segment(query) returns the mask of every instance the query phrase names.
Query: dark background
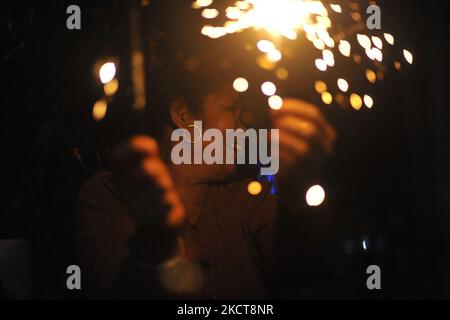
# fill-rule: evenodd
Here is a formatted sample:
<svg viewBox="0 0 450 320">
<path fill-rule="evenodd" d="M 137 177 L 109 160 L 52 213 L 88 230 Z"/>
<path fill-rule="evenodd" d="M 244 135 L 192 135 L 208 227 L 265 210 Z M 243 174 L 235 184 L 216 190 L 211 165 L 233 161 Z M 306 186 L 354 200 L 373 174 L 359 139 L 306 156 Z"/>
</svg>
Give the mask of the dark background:
<svg viewBox="0 0 450 320">
<path fill-rule="evenodd" d="M 66 266 L 75 264 L 73 238 L 76 195 L 81 183 L 96 171 L 107 168 L 107 155 L 114 143 L 132 133 L 131 95 L 128 60 L 129 53 L 127 1 L 13 1 L 2 3 L 0 11 L 1 67 L 0 106 L 0 239 L 25 238 L 30 240 L 33 259 L 33 297 L 38 298 L 78 298 L 83 296 L 65 290 Z M 415 64 L 400 74 L 387 77 L 376 105 L 370 112 L 345 112 L 337 108 L 326 111 L 329 118 L 338 129 L 340 137 L 336 155 L 328 169 L 329 175 L 325 183 L 329 202 L 336 216 L 334 262 L 336 271 L 317 285 L 290 293 L 295 297 L 320 298 L 396 298 L 450 298 L 450 176 L 448 78 L 449 37 L 448 14 L 442 1 L 391 1 L 381 1 L 383 21 L 397 36 L 397 41 L 414 52 Z M 95 122 L 91 115 L 92 104 L 101 96 L 101 89 L 92 75 L 92 68 L 99 57 L 120 56 L 121 62 L 118 76 L 121 82 L 121 87 L 103 122 Z M 382 268 L 382 291 L 370 292 L 365 287 L 365 268 L 372 263 Z M 80 5 L 82 12 L 82 31 L 69 31 L 66 27 L 66 7 L 71 4 Z M 365 251 L 362 246 L 364 240 L 367 247 Z"/>
</svg>

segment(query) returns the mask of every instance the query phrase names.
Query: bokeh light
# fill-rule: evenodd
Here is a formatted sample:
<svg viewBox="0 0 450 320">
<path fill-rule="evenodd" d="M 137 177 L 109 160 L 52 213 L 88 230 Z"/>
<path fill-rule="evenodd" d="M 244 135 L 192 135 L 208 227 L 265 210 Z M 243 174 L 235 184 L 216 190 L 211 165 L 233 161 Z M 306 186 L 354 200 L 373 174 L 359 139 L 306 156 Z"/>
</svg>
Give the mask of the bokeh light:
<svg viewBox="0 0 450 320">
<path fill-rule="evenodd" d="M 282 108 L 283 104 L 283 101 L 281 97 L 277 95 L 272 95 L 268 100 L 269 107 L 274 110 L 278 110 Z"/>
<path fill-rule="evenodd" d="M 262 52 L 267 53 L 271 52 L 271 51 L 276 49 L 274 44 L 271 41 L 267 40 L 259 40 L 257 44 L 258 49 Z"/>
<path fill-rule="evenodd" d="M 247 189 L 249 193 L 250 194 L 254 196 L 258 195 L 260 194 L 262 190 L 262 186 L 260 182 L 256 181 L 253 181 L 249 183 Z"/>
<path fill-rule="evenodd" d="M 266 82 L 265 82 L 261 85 L 261 89 L 264 94 L 268 96 L 271 96 L 275 94 L 276 92 L 276 88 L 275 84 L 269 81 Z"/>
<path fill-rule="evenodd" d="M 325 199 L 325 191 L 322 186 L 318 185 L 315 185 L 308 189 L 307 193 L 306 194 L 306 200 L 308 205 L 314 207 L 320 206 L 324 201 Z"/>
<path fill-rule="evenodd" d="M 394 45 L 395 41 L 394 37 L 390 34 L 389 33 L 385 33 L 384 36 L 386 40 L 390 45 Z"/>
<path fill-rule="evenodd" d="M 117 79 L 113 79 L 113 80 L 104 84 L 104 92 L 106 96 L 113 96 L 117 91 L 119 87 L 119 82 Z"/>
<path fill-rule="evenodd" d="M 376 82 L 377 78 L 376 74 L 373 70 L 367 69 L 366 72 L 366 77 L 369 82 L 373 84 Z"/>
<path fill-rule="evenodd" d="M 204 9 L 201 14 L 205 19 L 212 19 L 216 18 L 219 14 L 219 11 L 216 9 Z"/>
<path fill-rule="evenodd" d="M 413 57 L 412 53 L 405 49 L 404 51 L 403 49 L 404 56 L 406 60 L 409 64 L 412 64 L 413 62 Z"/>
<path fill-rule="evenodd" d="M 322 93 L 321 96 L 323 102 L 328 105 L 332 103 L 333 99 L 332 95 L 328 92 L 326 91 Z"/>
<path fill-rule="evenodd" d="M 356 110 L 360 110 L 363 104 L 363 100 L 362 99 L 358 94 L 351 94 L 350 99 L 350 103 L 352 107 Z"/>
<path fill-rule="evenodd" d="M 316 59 L 315 62 L 317 69 L 321 71 L 326 71 L 327 69 L 327 63 L 322 59 Z"/>
<path fill-rule="evenodd" d="M 115 76 L 116 72 L 116 67 L 114 63 L 112 62 L 107 62 L 100 67 L 99 74 L 100 79 L 103 84 L 107 83 L 113 80 Z"/>
<path fill-rule="evenodd" d="M 337 82 L 339 89 L 343 92 L 347 92 L 349 88 L 349 86 L 348 82 L 344 79 L 340 78 L 340 80 L 339 78 Z"/>
<path fill-rule="evenodd" d="M 368 95 L 365 95 L 364 98 L 364 104 L 365 104 L 367 108 L 371 109 L 373 106 L 374 102 L 372 98 Z"/>
<path fill-rule="evenodd" d="M 235 79 L 233 84 L 233 88 L 238 92 L 244 92 L 248 90 L 249 85 L 248 81 L 244 78 L 240 77 L 240 78 Z"/>
<path fill-rule="evenodd" d="M 99 100 L 94 104 L 92 112 L 93 118 L 97 121 L 101 121 L 105 117 L 107 110 L 107 103 L 104 99 L 100 99 L 102 100 Z"/>
<path fill-rule="evenodd" d="M 315 82 L 314 86 L 317 93 L 321 94 L 328 89 L 326 83 L 322 81 L 315 81 Z"/>
</svg>

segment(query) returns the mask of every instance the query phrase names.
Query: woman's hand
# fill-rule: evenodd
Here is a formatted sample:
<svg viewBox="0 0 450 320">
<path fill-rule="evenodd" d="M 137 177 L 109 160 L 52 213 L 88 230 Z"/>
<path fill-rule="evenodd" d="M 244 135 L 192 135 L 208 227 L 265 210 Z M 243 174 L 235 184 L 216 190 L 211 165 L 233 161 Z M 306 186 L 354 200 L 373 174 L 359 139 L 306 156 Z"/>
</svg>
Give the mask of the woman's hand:
<svg viewBox="0 0 450 320">
<path fill-rule="evenodd" d="M 299 194 L 303 194 L 313 183 L 317 183 L 318 174 L 321 166 L 333 150 L 334 143 L 336 139 L 336 132 L 316 106 L 306 102 L 296 99 L 284 99 L 283 109 L 277 110 L 273 110 L 271 114 L 273 127 L 280 130 L 279 157 L 280 168 L 278 177 L 280 192 L 283 201 L 291 202 L 296 202 L 300 199 Z"/>
<path fill-rule="evenodd" d="M 170 227 L 175 227 L 181 225 L 185 216 L 184 208 L 175 189 L 169 170 L 160 157 L 157 143 L 154 139 L 143 135 L 134 137 L 116 149 L 113 160 L 114 165 L 125 201 L 131 210 L 138 223 L 149 223 L 162 224 L 166 223 Z"/>
</svg>

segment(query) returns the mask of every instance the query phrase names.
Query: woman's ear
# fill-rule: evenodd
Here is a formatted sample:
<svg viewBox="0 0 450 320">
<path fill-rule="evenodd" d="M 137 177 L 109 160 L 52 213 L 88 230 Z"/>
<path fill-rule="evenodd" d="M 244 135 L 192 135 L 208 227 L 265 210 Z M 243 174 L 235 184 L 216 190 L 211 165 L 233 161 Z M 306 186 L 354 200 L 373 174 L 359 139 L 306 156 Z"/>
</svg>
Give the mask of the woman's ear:
<svg viewBox="0 0 450 320">
<path fill-rule="evenodd" d="M 184 99 L 180 98 L 177 99 L 170 103 L 170 114 L 172 122 L 179 128 L 187 128 L 188 126 L 189 125 L 193 123 L 193 120 L 190 112 L 189 111 L 188 107 Z"/>
</svg>

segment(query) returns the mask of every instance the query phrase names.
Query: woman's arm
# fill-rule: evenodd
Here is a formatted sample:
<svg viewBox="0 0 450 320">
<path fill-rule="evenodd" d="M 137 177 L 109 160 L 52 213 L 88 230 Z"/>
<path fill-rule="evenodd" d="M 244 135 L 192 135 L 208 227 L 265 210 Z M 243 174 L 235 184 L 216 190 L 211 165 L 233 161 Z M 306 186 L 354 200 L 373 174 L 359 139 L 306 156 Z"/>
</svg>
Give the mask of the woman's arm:
<svg viewBox="0 0 450 320">
<path fill-rule="evenodd" d="M 110 298 L 117 297 L 160 297 L 166 295 L 158 279 L 157 265 L 157 257 L 151 260 L 151 254 L 157 246 L 160 251 L 161 242 L 155 242 L 154 235 L 146 234 L 139 230 L 138 226 L 126 207 L 120 200 L 113 182 L 113 173 L 102 172 L 90 179 L 83 187 L 79 195 L 79 207 L 77 229 L 77 248 L 82 271 L 83 287 L 86 291 L 88 296 L 101 298 L 106 297 Z M 139 243 L 139 247 L 133 248 L 133 243 Z M 139 237 L 141 241 L 132 241 Z M 145 256 L 140 254 L 146 252 Z"/>
<path fill-rule="evenodd" d="M 332 152 L 336 135 L 335 131 L 316 106 L 296 99 L 284 99 L 283 109 L 272 112 L 272 118 L 273 128 L 279 129 L 279 159 L 280 169 L 277 177 L 279 194 L 276 198 L 268 194 L 262 197 L 262 201 L 252 209 L 254 213 L 250 221 L 254 238 L 265 261 L 266 268 L 280 279 L 293 281 L 298 279 L 307 280 L 320 273 L 326 263 L 327 251 L 329 247 L 331 216 L 325 204 L 315 207 L 308 206 L 305 197 L 308 188 L 317 183 L 318 173 L 321 165 Z"/>
<path fill-rule="evenodd" d="M 117 148 L 113 160 L 116 169 L 114 173 L 99 173 L 85 184 L 79 195 L 78 245 L 80 258 L 84 271 L 87 289 L 94 294 L 127 297 L 162 298 L 167 294 L 161 285 L 161 281 L 164 263 L 177 255 L 177 235 L 184 218 L 184 210 L 175 191 L 170 175 L 159 156 L 156 142 L 149 137 L 138 136 Z"/>
</svg>

